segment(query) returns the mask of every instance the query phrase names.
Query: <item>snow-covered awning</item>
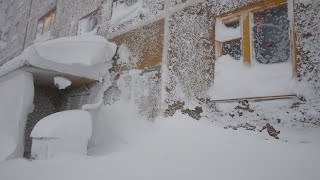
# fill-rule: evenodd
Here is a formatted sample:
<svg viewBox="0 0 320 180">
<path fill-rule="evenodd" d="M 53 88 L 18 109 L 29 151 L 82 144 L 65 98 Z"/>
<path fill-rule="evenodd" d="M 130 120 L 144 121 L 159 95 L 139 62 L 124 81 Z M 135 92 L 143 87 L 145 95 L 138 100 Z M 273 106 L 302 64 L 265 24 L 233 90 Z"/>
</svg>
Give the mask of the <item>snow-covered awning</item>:
<svg viewBox="0 0 320 180">
<path fill-rule="evenodd" d="M 4 64 L 0 68 L 0 77 L 12 71 L 23 67 L 32 73 L 34 71 L 38 73 L 45 72 L 46 75 L 49 72 L 54 72 L 53 74 L 71 75 L 73 78 L 78 77 L 94 80 L 98 80 L 105 75 L 108 66 L 106 62 L 110 61 L 115 54 L 117 46 L 113 43 L 98 35 L 85 35 L 79 36 L 65 37 L 35 44 L 26 49 L 21 55 Z"/>
</svg>

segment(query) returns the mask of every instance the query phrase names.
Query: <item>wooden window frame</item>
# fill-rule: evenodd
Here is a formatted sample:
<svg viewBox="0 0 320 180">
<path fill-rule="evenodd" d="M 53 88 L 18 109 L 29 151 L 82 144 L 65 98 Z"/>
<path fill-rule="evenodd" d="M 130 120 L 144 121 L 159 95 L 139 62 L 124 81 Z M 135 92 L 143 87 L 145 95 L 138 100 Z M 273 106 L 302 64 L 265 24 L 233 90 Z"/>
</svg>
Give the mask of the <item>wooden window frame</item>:
<svg viewBox="0 0 320 180">
<path fill-rule="evenodd" d="M 254 13 L 263 11 L 284 5 L 288 5 L 288 15 L 290 20 L 289 24 L 290 40 L 290 59 L 292 64 L 293 72 L 293 76 L 297 76 L 297 71 L 296 48 L 296 43 L 293 12 L 293 2 L 289 0 L 266 0 L 261 2 L 252 4 L 247 6 L 225 14 L 223 14 L 216 18 L 220 18 L 224 24 L 228 24 L 239 20 L 242 32 L 242 55 L 244 63 L 250 65 L 253 58 L 254 60 L 254 54 L 251 52 L 254 48 L 253 37 L 251 37 L 253 24 L 252 21 L 253 15 Z M 222 48 L 223 46 L 221 42 L 216 42 L 216 58 L 220 57 L 222 53 Z"/>
</svg>

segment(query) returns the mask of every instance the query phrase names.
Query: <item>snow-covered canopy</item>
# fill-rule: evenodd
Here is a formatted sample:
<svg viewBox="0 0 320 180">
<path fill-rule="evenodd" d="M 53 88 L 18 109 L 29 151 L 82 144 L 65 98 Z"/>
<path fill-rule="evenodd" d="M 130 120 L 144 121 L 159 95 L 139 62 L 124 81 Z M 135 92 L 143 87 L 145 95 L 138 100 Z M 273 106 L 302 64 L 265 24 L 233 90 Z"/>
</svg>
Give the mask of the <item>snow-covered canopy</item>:
<svg viewBox="0 0 320 180">
<path fill-rule="evenodd" d="M 80 36 L 66 37 L 35 44 L 26 49 L 21 55 L 13 59 L 0 67 L 0 76 L 1 76 L 21 67 L 27 65 L 47 70 L 55 71 L 61 73 L 97 80 L 105 74 L 107 65 L 106 62 L 111 60 L 115 53 L 117 48 L 116 44 L 110 42 L 98 35 L 84 35 Z"/>
<path fill-rule="evenodd" d="M 82 110 L 70 110 L 68 111 L 64 111 L 52 114 L 44 118 L 38 122 L 32 131 L 31 137 L 36 138 L 43 138 L 74 139 L 72 138 L 79 139 L 87 139 L 87 140 L 91 137 L 92 131 L 92 120 L 91 115 L 89 112 Z"/>
</svg>

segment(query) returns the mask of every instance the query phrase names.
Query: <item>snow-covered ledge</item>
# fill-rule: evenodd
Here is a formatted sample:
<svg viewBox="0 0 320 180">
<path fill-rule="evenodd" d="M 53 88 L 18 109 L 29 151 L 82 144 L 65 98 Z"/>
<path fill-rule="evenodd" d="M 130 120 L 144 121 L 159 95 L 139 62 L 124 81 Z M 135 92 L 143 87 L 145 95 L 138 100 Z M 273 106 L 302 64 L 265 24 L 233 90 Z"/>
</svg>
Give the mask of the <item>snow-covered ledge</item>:
<svg viewBox="0 0 320 180">
<path fill-rule="evenodd" d="M 65 37 L 35 44 L 26 49 L 21 55 L 4 64 L 0 68 L 0 77 L 16 69 L 23 67 L 28 66 L 70 75 L 94 80 L 98 80 L 105 75 L 107 64 L 106 62 L 110 61 L 115 54 L 117 45 L 108 41 L 103 37 L 96 35 L 83 35 L 81 36 Z"/>
</svg>

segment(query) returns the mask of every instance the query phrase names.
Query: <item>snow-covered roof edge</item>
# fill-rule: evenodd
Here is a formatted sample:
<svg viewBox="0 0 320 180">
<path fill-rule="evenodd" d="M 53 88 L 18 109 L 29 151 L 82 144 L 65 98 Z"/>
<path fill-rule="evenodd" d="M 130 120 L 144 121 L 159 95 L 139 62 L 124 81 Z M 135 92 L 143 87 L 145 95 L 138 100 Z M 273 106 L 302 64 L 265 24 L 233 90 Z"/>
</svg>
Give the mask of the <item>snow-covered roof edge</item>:
<svg viewBox="0 0 320 180">
<path fill-rule="evenodd" d="M 107 41 L 104 37 L 96 35 L 86 35 L 84 36 L 77 36 L 65 37 L 48 41 L 41 43 L 37 43 L 27 48 L 19 55 L 1 66 L 0 67 L 0 77 L 24 66 L 32 66 L 34 67 L 66 74 L 85 78 L 95 80 L 99 80 L 107 71 L 107 62 L 111 60 L 115 53 L 117 48 L 116 44 Z"/>
</svg>

